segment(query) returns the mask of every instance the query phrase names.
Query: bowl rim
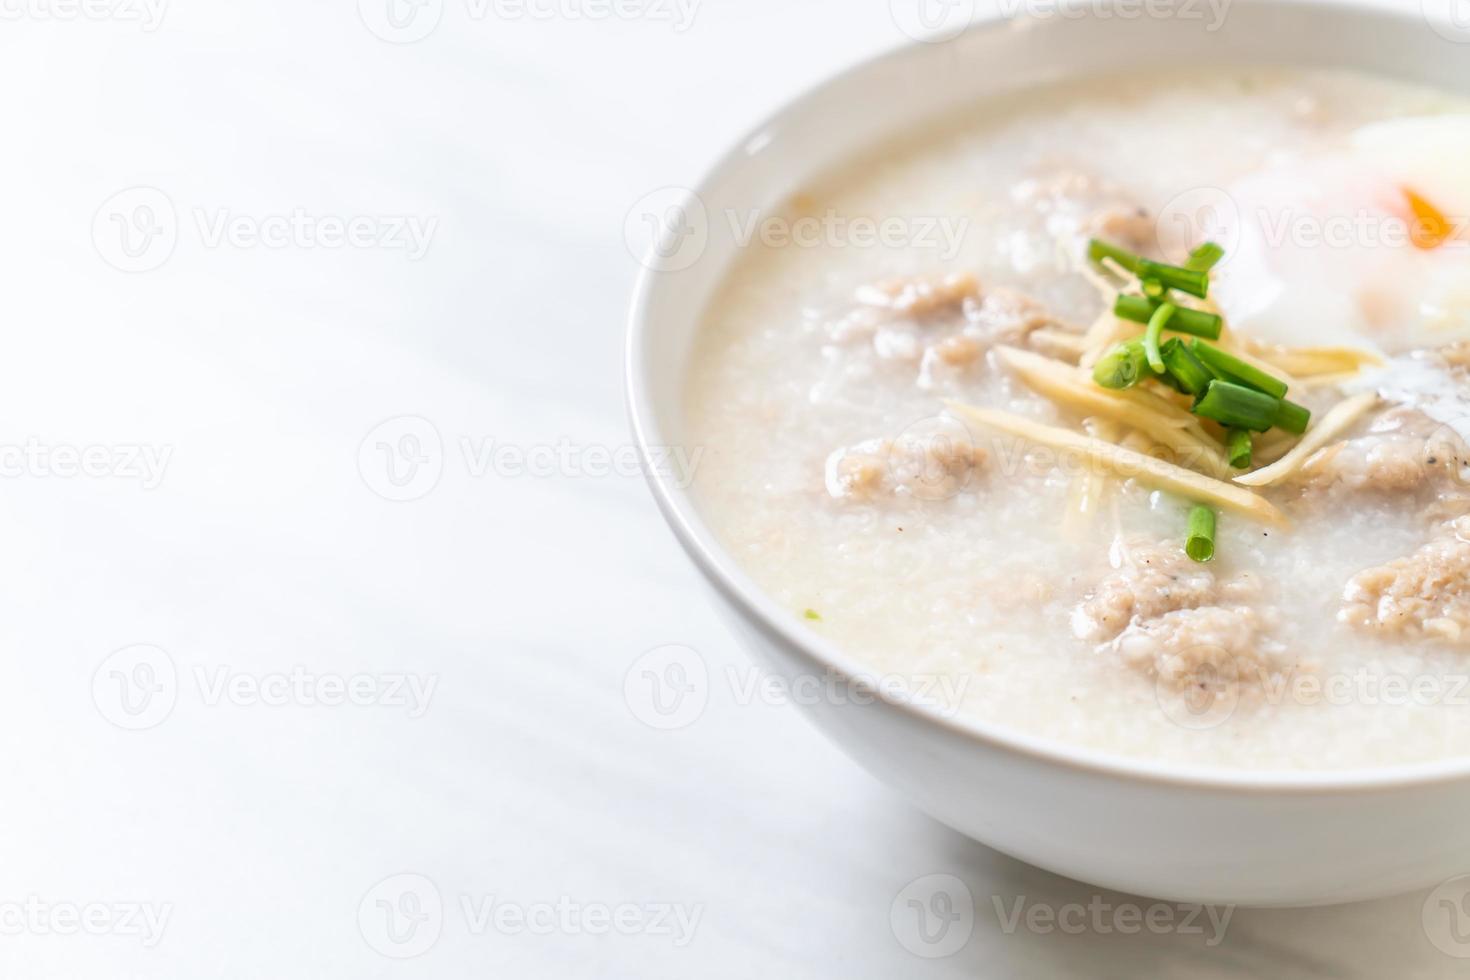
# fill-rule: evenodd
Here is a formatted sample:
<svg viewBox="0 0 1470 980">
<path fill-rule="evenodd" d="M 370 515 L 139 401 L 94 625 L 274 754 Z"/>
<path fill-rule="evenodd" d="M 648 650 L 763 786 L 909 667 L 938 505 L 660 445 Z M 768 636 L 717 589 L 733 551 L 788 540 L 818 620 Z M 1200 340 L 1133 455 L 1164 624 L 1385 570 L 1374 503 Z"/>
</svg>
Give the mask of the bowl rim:
<svg viewBox="0 0 1470 980">
<path fill-rule="evenodd" d="M 1402 764 L 1330 770 L 1256 770 L 1208 767 L 1129 756 L 1070 743 L 958 712 L 947 714 L 888 686 L 870 684 L 871 672 L 833 641 L 807 628 L 792 612 L 772 600 L 736 562 L 699 513 L 693 494 L 653 463 L 652 448 L 659 425 L 645 365 L 650 307 L 665 275 L 643 260 L 631 295 L 624 349 L 625 402 L 635 446 L 655 502 L 679 543 L 705 578 L 745 619 L 814 666 L 871 693 L 875 703 L 897 710 L 917 724 L 934 726 L 998 752 L 1004 752 L 1078 773 L 1159 785 L 1234 792 L 1300 795 L 1379 791 L 1470 779 L 1470 755 Z M 697 195 L 742 166 L 748 147 L 808 101 L 888 63 L 919 55 L 936 42 L 915 40 L 901 42 L 824 77 L 781 102 L 738 136 L 693 185 Z M 1406 21 L 1416 18 L 1405 6 L 1367 0 L 1231 0 L 1243 6 L 1289 8 L 1326 16 L 1355 15 L 1371 20 Z M 1026 15 L 977 14 L 967 28 L 948 44 L 980 32 L 1009 30 Z"/>
</svg>

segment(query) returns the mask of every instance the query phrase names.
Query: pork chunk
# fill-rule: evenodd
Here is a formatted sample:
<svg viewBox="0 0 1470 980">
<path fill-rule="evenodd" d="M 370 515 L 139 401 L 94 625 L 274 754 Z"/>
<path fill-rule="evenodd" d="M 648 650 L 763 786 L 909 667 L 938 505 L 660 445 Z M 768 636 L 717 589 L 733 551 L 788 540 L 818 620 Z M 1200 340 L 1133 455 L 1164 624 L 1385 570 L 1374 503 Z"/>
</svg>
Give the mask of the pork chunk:
<svg viewBox="0 0 1470 980">
<path fill-rule="evenodd" d="M 1244 682 L 1263 678 L 1272 671 L 1272 660 L 1279 648 L 1265 639 L 1260 614 L 1249 606 L 1209 605 L 1172 611 L 1155 618 L 1133 622 L 1114 642 L 1114 648 L 1125 664 L 1156 677 L 1171 689 L 1179 690 L 1209 679 Z"/>
<path fill-rule="evenodd" d="M 1097 642 L 1112 640 L 1132 623 L 1155 619 L 1169 612 L 1213 604 L 1222 593 L 1222 587 L 1207 566 L 1192 561 L 1176 543 L 1136 540 L 1114 544 L 1112 556 L 1115 571 L 1098 584 L 1079 607 L 1073 619 L 1074 631 L 1082 638 Z M 1247 579 L 1230 583 L 1228 590 L 1233 597 L 1248 597 L 1250 586 Z"/>
<path fill-rule="evenodd" d="M 859 291 L 859 298 L 870 305 L 883 307 L 907 317 L 922 318 L 962 312 L 967 303 L 980 301 L 980 285 L 975 276 L 969 273 L 953 273 L 940 276 L 888 280 L 865 287 Z"/>
<path fill-rule="evenodd" d="M 1002 286 L 982 289 L 976 277 L 968 272 L 887 280 L 862 287 L 857 292 L 858 305 L 832 320 L 828 334 L 835 343 L 847 346 L 863 344 L 878 361 L 915 365 L 918 386 L 929 390 L 961 379 L 995 343 L 1020 344 L 1035 330 L 1043 326 L 1062 326 L 1044 305 L 1022 293 Z"/>
<path fill-rule="evenodd" d="M 1339 619 L 1359 629 L 1403 636 L 1435 638 L 1470 647 L 1470 516 L 1461 516 L 1443 525 L 1433 539 L 1412 554 L 1362 572 L 1352 578 L 1345 587 Z"/>
<path fill-rule="evenodd" d="M 1221 581 L 1208 567 L 1191 561 L 1177 543 L 1136 540 L 1115 545 L 1113 558 L 1116 571 L 1102 580 L 1078 607 L 1073 616 L 1074 631 L 1081 638 L 1100 644 L 1100 649 L 1115 654 L 1121 662 L 1173 688 L 1188 687 L 1206 670 L 1228 681 L 1266 674 L 1279 648 L 1265 638 L 1261 614 L 1246 603 L 1257 594 L 1256 582 L 1247 574 Z"/>
<path fill-rule="evenodd" d="M 941 428 L 929 432 L 906 433 L 894 439 L 872 439 L 832 452 L 826 462 L 826 490 L 831 497 L 862 502 L 904 496 L 925 500 L 939 500 L 951 498 L 967 486 L 975 469 L 983 464 L 987 455 L 962 432 Z"/>
<path fill-rule="evenodd" d="M 1314 454 L 1304 465 L 1299 478 L 1309 490 L 1338 489 L 1387 493 L 1406 493 L 1428 488 L 1443 491 L 1464 487 L 1470 452 L 1453 428 L 1439 424 L 1417 410 L 1396 407 L 1378 416 L 1363 435 L 1335 443 Z"/>
</svg>

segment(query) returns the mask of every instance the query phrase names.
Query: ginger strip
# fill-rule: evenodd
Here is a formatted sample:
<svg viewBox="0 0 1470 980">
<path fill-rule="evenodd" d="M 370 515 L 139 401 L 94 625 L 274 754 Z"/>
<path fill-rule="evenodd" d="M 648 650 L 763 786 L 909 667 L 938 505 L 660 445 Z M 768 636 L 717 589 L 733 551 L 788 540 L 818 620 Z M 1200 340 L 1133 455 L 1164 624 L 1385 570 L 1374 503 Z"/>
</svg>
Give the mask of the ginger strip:
<svg viewBox="0 0 1470 980">
<path fill-rule="evenodd" d="M 1261 487 L 1279 483 L 1294 474 L 1310 456 L 1344 431 L 1377 404 L 1378 396 L 1372 392 L 1366 392 L 1347 399 L 1337 405 L 1310 428 L 1293 448 L 1278 460 L 1270 465 L 1236 477 L 1235 482 L 1243 486 Z"/>
<path fill-rule="evenodd" d="M 1001 346 L 996 349 L 997 356 L 1035 390 L 1062 405 L 1087 414 L 1104 416 L 1139 430 L 1174 453 L 1179 460 L 1213 476 L 1226 478 L 1231 472 L 1223 450 L 1208 437 L 1196 417 L 1162 397 L 1141 389 L 1116 390 L 1101 388 L 1064 363 L 1012 347 Z"/>
<path fill-rule="evenodd" d="M 1074 454 L 1082 461 L 1121 478 L 1128 479 L 1202 503 L 1211 503 L 1277 526 L 1286 525 L 1285 515 L 1265 499 L 1245 489 L 1074 431 L 1046 425 L 1013 413 L 970 406 L 955 402 L 945 402 L 948 408 L 963 419 L 1066 453 Z"/>
</svg>

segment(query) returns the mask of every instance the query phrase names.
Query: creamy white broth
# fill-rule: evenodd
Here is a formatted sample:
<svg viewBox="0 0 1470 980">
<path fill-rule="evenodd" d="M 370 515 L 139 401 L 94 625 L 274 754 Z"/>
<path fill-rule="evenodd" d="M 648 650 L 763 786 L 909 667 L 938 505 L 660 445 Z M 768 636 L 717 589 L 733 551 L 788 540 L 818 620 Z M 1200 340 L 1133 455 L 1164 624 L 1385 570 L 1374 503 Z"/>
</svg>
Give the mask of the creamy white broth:
<svg viewBox="0 0 1470 980">
<path fill-rule="evenodd" d="M 964 333 L 944 318 L 872 322 L 873 286 L 915 276 L 963 290 L 967 274 L 978 280 L 966 325 L 1013 324 L 1035 314 L 1053 331 L 1082 330 L 1103 310 L 1100 294 L 1078 271 L 1078 246 L 1104 217 L 1108 230 L 1126 234 L 1134 206 L 1155 217 L 1184 191 L 1230 186 L 1291 156 L 1331 155 L 1367 123 L 1467 111 L 1447 95 L 1352 74 L 1258 72 L 1105 80 L 984 106 L 902 138 L 803 190 L 782 217 L 904 218 L 913 242 L 871 245 L 829 236 L 814 244 L 751 243 L 708 308 L 686 388 L 689 441 L 703 451 L 694 486 L 701 509 L 734 556 L 772 597 L 879 674 L 906 677 L 927 690 L 960 691 L 957 711 L 1068 742 L 1133 756 L 1243 768 L 1345 768 L 1445 757 L 1470 751 L 1470 645 L 1444 637 L 1359 628 L 1345 620 L 1345 588 L 1361 572 L 1413 554 L 1443 532 L 1437 483 L 1389 490 L 1351 487 L 1356 447 L 1328 462 L 1344 474 L 1266 492 L 1292 521 L 1285 529 L 1222 512 L 1213 563 L 1179 569 L 1208 575 L 1209 605 L 1251 622 L 1225 646 L 1250 669 L 1201 702 L 1149 657 L 1132 664 L 1113 641 L 1086 637 L 1086 609 L 1123 559 L 1181 548 L 1189 501 L 1118 480 L 1088 518 L 1076 513 L 1077 470 L 1025 443 L 970 429 L 984 461 L 904 456 L 933 432 L 965 438 L 944 410 L 945 399 L 1002 409 L 1079 431 L 1082 417 L 1040 397 L 995 360 L 993 337 L 941 344 Z M 1460 376 L 1409 356 L 1382 387 L 1435 387 L 1437 425 L 1453 414 Z M 1321 414 L 1349 391 L 1326 385 L 1290 396 Z M 926 229 L 934 218 L 964 218 L 958 248 Z M 1346 435 L 1365 438 L 1376 421 L 1368 418 Z M 1022 330 L 1020 345 L 1046 350 Z"/>
</svg>

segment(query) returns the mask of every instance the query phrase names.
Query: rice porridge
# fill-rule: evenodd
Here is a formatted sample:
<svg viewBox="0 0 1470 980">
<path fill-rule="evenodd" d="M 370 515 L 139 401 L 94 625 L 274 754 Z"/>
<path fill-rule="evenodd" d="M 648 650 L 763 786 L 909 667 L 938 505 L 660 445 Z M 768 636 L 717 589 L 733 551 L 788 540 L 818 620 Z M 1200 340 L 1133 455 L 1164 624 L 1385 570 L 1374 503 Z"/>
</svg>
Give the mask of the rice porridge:
<svg viewBox="0 0 1470 980">
<path fill-rule="evenodd" d="M 1470 105 L 1446 94 L 1348 72 L 1219 72 L 1110 79 L 1027 94 L 924 125 L 806 186 L 775 215 L 793 230 L 806 217 L 825 234 L 753 237 L 708 307 L 688 374 L 686 440 L 703 452 L 693 488 L 702 513 L 738 561 L 770 596 L 876 673 L 955 693 L 946 709 L 1068 743 L 1136 757 L 1249 769 L 1340 769 L 1438 758 L 1470 752 L 1470 343 Z M 896 233 L 858 241 L 857 218 Z"/>
</svg>

